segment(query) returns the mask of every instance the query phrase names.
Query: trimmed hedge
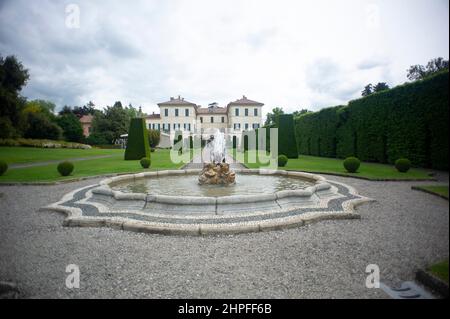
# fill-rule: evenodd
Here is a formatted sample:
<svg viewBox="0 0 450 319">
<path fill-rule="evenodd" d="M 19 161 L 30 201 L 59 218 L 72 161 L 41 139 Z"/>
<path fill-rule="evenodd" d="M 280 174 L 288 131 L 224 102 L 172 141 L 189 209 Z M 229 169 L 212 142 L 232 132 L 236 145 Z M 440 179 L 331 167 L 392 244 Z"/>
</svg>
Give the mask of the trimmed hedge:
<svg viewBox="0 0 450 319">
<path fill-rule="evenodd" d="M 6 162 L 2 160 L 0 160 L 0 176 L 1 176 L 8 170 L 8 166 Z"/>
<path fill-rule="evenodd" d="M 57 167 L 58 172 L 63 176 L 67 176 L 71 174 L 74 169 L 74 164 L 68 161 L 64 161 L 64 162 L 59 163 Z"/>
<path fill-rule="evenodd" d="M 126 160 L 139 160 L 144 157 L 151 158 L 150 148 L 148 138 L 148 133 L 146 127 L 144 118 L 132 118 L 130 124 L 127 145 L 124 158 Z"/>
<path fill-rule="evenodd" d="M 349 102 L 348 106 L 339 106 L 299 116 L 295 121 L 295 129 L 300 154 L 328 157 L 345 158 L 349 156 L 356 156 L 362 161 L 386 163 L 393 164 L 398 158 L 407 158 L 411 160 L 412 165 L 431 168 L 448 170 L 449 154 L 448 128 L 449 124 L 449 100 L 448 95 L 449 75 L 448 71 L 443 71 L 429 78 L 400 86 Z"/>
<path fill-rule="evenodd" d="M 295 134 L 294 121 L 292 114 L 281 114 L 278 119 L 279 123 L 278 132 L 278 153 L 285 155 L 289 158 L 298 158 L 298 152 Z"/>
<path fill-rule="evenodd" d="M 143 157 L 140 161 L 141 166 L 145 169 L 150 167 L 151 163 L 151 159 L 146 157 L 144 159 Z"/>
<path fill-rule="evenodd" d="M 282 154 L 278 156 L 278 166 L 281 167 L 285 167 L 288 161 L 288 157 Z"/>
<path fill-rule="evenodd" d="M 345 169 L 350 173 L 356 173 L 358 170 L 360 166 L 360 162 L 361 163 L 359 159 L 355 157 L 349 157 L 345 159 L 343 163 Z"/>
<path fill-rule="evenodd" d="M 404 159 L 399 159 L 395 162 L 395 166 L 398 171 L 402 173 L 406 173 L 411 168 L 411 164 L 410 160 L 406 159 L 402 158 Z"/>
</svg>

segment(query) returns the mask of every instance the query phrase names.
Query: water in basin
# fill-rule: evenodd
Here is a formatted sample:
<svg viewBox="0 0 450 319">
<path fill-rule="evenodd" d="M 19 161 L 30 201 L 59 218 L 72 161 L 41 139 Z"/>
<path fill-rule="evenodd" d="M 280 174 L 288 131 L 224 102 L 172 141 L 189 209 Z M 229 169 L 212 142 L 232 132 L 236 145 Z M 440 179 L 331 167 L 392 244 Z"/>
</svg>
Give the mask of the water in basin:
<svg viewBox="0 0 450 319">
<path fill-rule="evenodd" d="M 159 195 L 184 196 L 200 196 L 213 197 L 237 195 L 271 194 L 278 191 L 284 190 L 303 189 L 314 184 L 314 182 L 303 178 L 281 176 L 277 175 L 250 175 L 244 174 L 242 175 L 237 175 L 235 184 L 226 186 L 222 185 L 198 185 L 198 175 L 163 176 L 159 177 L 145 178 L 140 180 L 120 182 L 112 186 L 112 189 L 127 193 L 145 193 Z"/>
</svg>

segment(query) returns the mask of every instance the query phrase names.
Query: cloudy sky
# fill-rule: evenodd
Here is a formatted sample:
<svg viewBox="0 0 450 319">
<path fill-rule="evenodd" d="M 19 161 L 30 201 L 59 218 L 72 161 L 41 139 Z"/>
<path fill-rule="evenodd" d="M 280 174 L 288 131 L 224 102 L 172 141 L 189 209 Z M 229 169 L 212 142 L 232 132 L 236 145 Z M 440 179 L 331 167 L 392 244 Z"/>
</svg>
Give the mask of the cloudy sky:
<svg viewBox="0 0 450 319">
<path fill-rule="evenodd" d="M 146 112 L 158 111 L 156 104 L 174 96 L 181 95 L 190 101 L 204 106 L 214 101 L 222 106 L 244 95 L 252 99 L 265 103 L 265 113 L 277 105 L 291 111 L 302 108 L 316 109 L 345 103 L 359 96 L 364 84 L 384 81 L 393 87 L 406 81 L 406 69 L 413 64 L 425 64 L 429 59 L 440 56 L 449 59 L 449 0 L 307 0 L 277 1 L 247 0 L 196 0 L 100 1 L 0 0 L 0 55 L 17 55 L 31 73 L 30 81 L 22 93 L 30 99 L 41 98 L 54 101 L 58 105 L 82 105 L 91 100 L 99 107 L 112 104 L 117 100 L 137 106 L 141 105 Z"/>
</svg>

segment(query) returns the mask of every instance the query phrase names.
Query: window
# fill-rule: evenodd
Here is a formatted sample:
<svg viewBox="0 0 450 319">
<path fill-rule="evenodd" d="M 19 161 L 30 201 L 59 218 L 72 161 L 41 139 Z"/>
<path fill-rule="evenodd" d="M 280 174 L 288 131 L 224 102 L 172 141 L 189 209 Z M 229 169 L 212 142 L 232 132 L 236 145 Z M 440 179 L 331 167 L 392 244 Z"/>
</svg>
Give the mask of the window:
<svg viewBox="0 0 450 319">
<path fill-rule="evenodd" d="M 155 128 L 155 124 L 153 122 L 152 127 L 153 131 Z"/>
<path fill-rule="evenodd" d="M 234 130 L 240 130 L 240 123 L 234 123 Z"/>
<path fill-rule="evenodd" d="M 183 130 L 186 130 L 186 123 L 184 123 L 183 126 Z"/>
<path fill-rule="evenodd" d="M 239 116 L 239 108 L 236 108 L 235 111 L 235 116 Z"/>
<path fill-rule="evenodd" d="M 168 117 L 166 116 L 168 116 L 168 112 L 169 110 L 168 109 L 164 109 L 164 116 Z"/>
<path fill-rule="evenodd" d="M 175 116 L 178 117 L 179 115 L 179 109 L 175 109 Z"/>
<path fill-rule="evenodd" d="M 258 116 L 258 109 L 256 108 L 254 108 L 254 116 Z"/>
<path fill-rule="evenodd" d="M 259 124 L 255 123 L 252 125 L 253 129 L 258 129 L 259 128 Z"/>
<path fill-rule="evenodd" d="M 185 116 L 188 117 L 189 117 L 189 109 L 185 109 Z"/>
<path fill-rule="evenodd" d="M 176 123 L 173 123 L 173 130 L 176 130 Z"/>
<path fill-rule="evenodd" d="M 214 123 L 214 117 L 211 117 L 211 121 L 209 122 Z"/>
<path fill-rule="evenodd" d="M 245 108 L 245 116 L 248 116 L 249 112 L 248 113 L 248 108 Z"/>
<path fill-rule="evenodd" d="M 245 130 L 248 130 L 249 126 L 249 124 L 247 123 L 245 123 Z"/>
<path fill-rule="evenodd" d="M 200 122 L 203 123 L 203 117 L 200 117 Z"/>
<path fill-rule="evenodd" d="M 221 122 L 224 123 L 225 123 L 225 118 L 223 115 L 221 118 Z"/>
<path fill-rule="evenodd" d="M 148 124 L 148 129 L 151 129 L 151 124 Z"/>
<path fill-rule="evenodd" d="M 161 129 L 160 124 L 159 122 L 157 128 L 159 131 Z"/>
</svg>

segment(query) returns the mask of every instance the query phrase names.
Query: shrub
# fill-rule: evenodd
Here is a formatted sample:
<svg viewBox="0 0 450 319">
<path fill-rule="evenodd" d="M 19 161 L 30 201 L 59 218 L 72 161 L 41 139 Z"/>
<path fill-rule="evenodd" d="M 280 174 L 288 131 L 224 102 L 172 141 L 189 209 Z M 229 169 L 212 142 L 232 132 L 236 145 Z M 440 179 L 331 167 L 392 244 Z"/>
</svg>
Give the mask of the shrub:
<svg viewBox="0 0 450 319">
<path fill-rule="evenodd" d="M 34 139 L 16 138 L 18 139 L 0 139 L 0 146 L 22 146 L 26 147 L 47 148 L 60 148 L 81 149 L 90 149 L 92 146 L 84 144 L 69 142 L 61 141 Z"/>
<path fill-rule="evenodd" d="M 354 157 L 349 157 L 345 159 L 343 164 L 346 170 L 350 173 L 356 173 L 360 166 L 360 161 L 358 158 Z"/>
<path fill-rule="evenodd" d="M 278 166 L 281 167 L 285 167 L 285 165 L 286 165 L 288 161 L 288 157 L 284 155 L 279 155 L 278 158 Z"/>
<path fill-rule="evenodd" d="M 127 145 L 124 156 L 125 160 L 139 160 L 144 157 L 150 158 L 150 148 L 148 139 L 148 135 L 144 118 L 133 118 L 130 123 Z"/>
<path fill-rule="evenodd" d="M 148 132 L 149 146 L 152 148 L 154 148 L 159 144 L 160 140 L 160 132 L 157 130 L 149 129 Z"/>
<path fill-rule="evenodd" d="M 155 152 L 155 148 L 151 148 L 150 150 L 151 152 Z"/>
<path fill-rule="evenodd" d="M 92 145 L 108 145 L 112 142 L 111 141 L 107 139 L 104 135 L 96 132 L 92 132 L 86 139 L 86 143 Z"/>
<path fill-rule="evenodd" d="M 1 176 L 7 171 L 8 167 L 7 163 L 5 161 L 1 160 L 0 161 L 0 176 Z"/>
<path fill-rule="evenodd" d="M 24 138 L 37 139 L 43 139 L 60 140 L 62 135 L 62 129 L 57 125 L 49 120 L 44 114 L 40 113 L 28 113 L 27 120 L 27 124 L 28 126 L 24 134 Z"/>
<path fill-rule="evenodd" d="M 147 158 L 145 157 L 141 159 L 140 162 L 141 166 L 145 169 L 150 167 L 151 163 L 151 162 L 150 158 Z"/>
<path fill-rule="evenodd" d="M 411 161 L 407 159 L 403 158 L 400 158 L 402 159 L 398 159 L 395 163 L 395 166 L 398 171 L 402 173 L 406 173 L 411 167 Z"/>
<path fill-rule="evenodd" d="M 67 161 L 65 161 L 60 163 L 59 163 L 57 167 L 58 172 L 63 176 L 67 176 L 71 174 L 74 168 L 74 166 L 71 162 Z"/>
</svg>

